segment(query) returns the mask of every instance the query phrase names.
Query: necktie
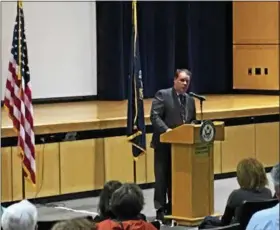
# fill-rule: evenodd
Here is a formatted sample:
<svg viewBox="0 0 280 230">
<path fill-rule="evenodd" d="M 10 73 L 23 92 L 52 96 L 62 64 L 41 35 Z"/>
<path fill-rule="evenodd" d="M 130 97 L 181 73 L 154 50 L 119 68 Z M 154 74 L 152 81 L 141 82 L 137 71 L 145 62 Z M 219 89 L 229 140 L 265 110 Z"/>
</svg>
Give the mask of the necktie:
<svg viewBox="0 0 280 230">
<path fill-rule="evenodd" d="M 181 104 L 181 105 L 185 105 L 185 99 L 184 95 L 181 95 L 180 93 L 179 97 Z"/>
<path fill-rule="evenodd" d="M 179 95 L 180 103 L 180 111 L 183 122 L 184 123 L 186 122 L 186 118 L 185 103 L 185 96 L 183 95 Z"/>
</svg>

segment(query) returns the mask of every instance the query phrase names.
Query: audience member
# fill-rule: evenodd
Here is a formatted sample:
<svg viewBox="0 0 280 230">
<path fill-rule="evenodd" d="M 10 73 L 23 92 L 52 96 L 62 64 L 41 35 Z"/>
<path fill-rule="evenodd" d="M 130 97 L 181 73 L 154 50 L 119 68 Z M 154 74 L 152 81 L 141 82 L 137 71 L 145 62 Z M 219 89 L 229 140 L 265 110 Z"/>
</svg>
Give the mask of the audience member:
<svg viewBox="0 0 280 230">
<path fill-rule="evenodd" d="M 280 228 L 279 217 L 279 202 L 277 205 L 271 208 L 263 210 L 260 211 L 255 213 L 250 220 L 248 225 L 247 226 L 246 230 L 277 230 Z M 275 190 L 276 195 L 278 200 L 280 200 L 280 164 L 279 164 L 275 166 L 274 166 L 271 172 L 271 175 Z"/>
<path fill-rule="evenodd" d="M 113 193 L 111 200 L 111 209 L 114 215 L 115 215 L 115 219 L 108 219 L 99 223 L 97 226 L 99 230 L 119 230 L 117 229 L 124 230 L 128 229 L 133 230 L 137 229 L 140 230 L 157 230 L 152 224 L 147 222 L 141 218 L 140 213 L 143 208 L 144 204 L 144 198 L 143 193 L 139 186 L 135 184 L 131 184 L 127 183 L 129 184 L 124 184 L 118 189 Z"/>
<path fill-rule="evenodd" d="M 73 218 L 75 219 L 71 219 L 64 221 L 59 222 L 55 224 L 52 228 L 52 230 L 95 230 L 96 228 L 94 223 L 90 221 L 85 218 Z"/>
<path fill-rule="evenodd" d="M 104 186 L 103 190 L 101 192 L 99 199 L 99 203 L 98 208 L 99 216 L 96 216 L 94 219 L 95 222 L 100 222 L 104 220 L 109 219 L 115 218 L 115 217 L 110 208 L 110 202 L 113 192 L 122 186 L 122 184 L 121 182 L 112 180 L 112 181 L 107 182 Z"/>
<path fill-rule="evenodd" d="M 272 199 L 272 193 L 270 189 L 266 187 L 268 185 L 268 181 L 265 170 L 263 166 L 257 159 L 253 158 L 247 158 L 240 161 L 237 167 L 237 180 L 240 187 L 239 189 L 233 191 L 230 195 L 228 199 L 225 211 L 223 216 L 221 219 L 223 225 L 227 225 L 233 222 L 237 222 L 236 217 L 238 217 L 239 210 L 242 205 L 244 201 L 254 201 L 261 200 Z"/>
<path fill-rule="evenodd" d="M 35 230 L 37 226 L 37 222 L 38 214 L 36 207 L 28 201 L 26 200 L 22 200 L 22 201 L 9 206 L 9 207 L 5 209 L 2 215 L 1 219 L 2 229 L 5 230 Z"/>
<path fill-rule="evenodd" d="M 213 217 L 206 217 L 199 227 L 201 229 L 209 228 L 217 226 L 224 226 L 233 223 L 237 222 L 239 212 L 242 205 L 244 201 L 254 201 L 261 200 L 272 199 L 272 194 L 270 189 L 266 187 L 268 184 L 268 180 L 263 166 L 257 159 L 251 158 L 248 158 L 241 160 L 237 166 L 237 180 L 240 188 L 235 190 L 231 192 L 227 201 L 226 207 L 223 215 L 220 219 Z"/>
</svg>

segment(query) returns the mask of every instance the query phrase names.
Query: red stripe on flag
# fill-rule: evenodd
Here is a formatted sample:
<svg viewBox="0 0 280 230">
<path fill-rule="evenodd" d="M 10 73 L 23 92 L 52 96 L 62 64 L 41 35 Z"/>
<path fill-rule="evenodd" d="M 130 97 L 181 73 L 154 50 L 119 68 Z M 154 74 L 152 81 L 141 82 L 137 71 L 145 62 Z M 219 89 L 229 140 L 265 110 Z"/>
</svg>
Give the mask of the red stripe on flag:
<svg viewBox="0 0 280 230">
<path fill-rule="evenodd" d="M 34 141 L 35 139 L 33 127 L 33 116 L 32 93 L 30 85 L 30 80 L 28 62 L 27 46 L 24 31 L 24 21 L 22 5 L 18 3 L 16 22 L 14 28 L 13 46 L 11 50 L 12 58 L 8 66 L 9 75 L 6 84 L 6 92 L 4 100 L 4 104 L 8 111 L 10 117 L 13 123 L 14 128 L 17 133 L 19 147 L 21 156 L 24 175 L 26 177 L 34 184 L 36 184 L 35 144 Z"/>
</svg>

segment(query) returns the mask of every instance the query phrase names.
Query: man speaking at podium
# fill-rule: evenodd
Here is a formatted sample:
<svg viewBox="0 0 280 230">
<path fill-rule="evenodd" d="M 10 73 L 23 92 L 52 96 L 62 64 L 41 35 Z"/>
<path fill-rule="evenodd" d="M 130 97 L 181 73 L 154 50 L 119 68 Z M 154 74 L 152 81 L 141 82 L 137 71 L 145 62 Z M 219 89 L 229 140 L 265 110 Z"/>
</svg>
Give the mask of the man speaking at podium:
<svg viewBox="0 0 280 230">
<path fill-rule="evenodd" d="M 153 133 L 151 147 L 154 148 L 154 167 L 155 181 L 154 204 L 157 211 L 156 218 L 163 221 L 164 215 L 170 215 L 172 206 L 171 201 L 172 196 L 171 195 L 172 188 L 171 187 L 171 144 L 160 143 L 160 134 L 170 131 L 170 130 L 183 124 L 190 123 L 196 119 L 196 108 L 194 99 L 186 93 L 190 83 L 191 77 L 191 72 L 186 69 L 180 69 L 176 71 L 174 79 L 174 86 L 171 88 L 159 90 L 156 94 L 152 102 L 150 118 L 153 128 Z M 168 203 L 165 201 L 168 195 Z"/>
</svg>

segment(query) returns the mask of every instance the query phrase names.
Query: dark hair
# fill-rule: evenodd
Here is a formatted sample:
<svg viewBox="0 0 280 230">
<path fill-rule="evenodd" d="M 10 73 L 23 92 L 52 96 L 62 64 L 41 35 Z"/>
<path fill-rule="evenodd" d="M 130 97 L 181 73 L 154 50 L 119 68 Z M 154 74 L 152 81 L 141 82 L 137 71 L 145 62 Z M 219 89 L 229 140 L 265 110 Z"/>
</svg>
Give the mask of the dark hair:
<svg viewBox="0 0 280 230">
<path fill-rule="evenodd" d="M 241 188 L 257 190 L 265 187 L 268 183 L 268 181 L 265 170 L 261 162 L 254 158 L 247 158 L 242 160 L 238 163 L 237 170 L 237 180 Z"/>
<path fill-rule="evenodd" d="M 177 69 L 175 73 L 175 79 L 177 79 L 178 78 L 180 73 L 183 72 L 185 72 L 190 78 L 192 74 L 191 71 L 190 71 L 187 69 Z"/>
<path fill-rule="evenodd" d="M 137 218 L 143 208 L 144 204 L 144 198 L 143 193 L 139 186 L 135 184 L 127 183 L 125 184 L 124 184 L 118 189 L 113 193 L 111 201 L 111 209 L 116 218 L 120 220 L 131 220 Z"/>
<path fill-rule="evenodd" d="M 112 216 L 112 215 L 110 207 L 110 202 L 113 192 L 122 186 L 122 183 L 118 181 L 112 180 L 113 181 L 109 181 L 105 184 L 103 189 L 100 194 L 99 201 L 98 209 L 100 216 L 101 219 L 105 219 L 113 217 Z"/>
</svg>

